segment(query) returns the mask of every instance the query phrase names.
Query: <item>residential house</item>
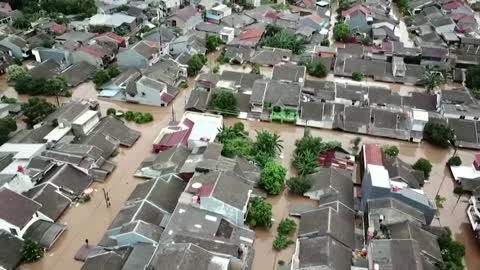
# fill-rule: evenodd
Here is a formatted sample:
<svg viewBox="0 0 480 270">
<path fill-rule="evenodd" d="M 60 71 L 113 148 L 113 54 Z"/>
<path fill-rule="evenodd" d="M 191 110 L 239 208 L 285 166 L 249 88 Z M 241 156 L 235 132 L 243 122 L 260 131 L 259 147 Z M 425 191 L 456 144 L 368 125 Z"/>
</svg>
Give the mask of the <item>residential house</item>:
<svg viewBox="0 0 480 270">
<path fill-rule="evenodd" d="M 28 57 L 30 53 L 30 49 L 26 40 L 18 36 L 14 35 L 10 35 L 0 40 L 0 45 L 1 45 L 7 48 L 11 51 L 13 57 L 21 59 Z"/>
<path fill-rule="evenodd" d="M 407 269 L 418 270 L 424 269 L 419 245 L 415 240 L 401 240 L 383 239 L 381 240 L 377 240 L 371 241 L 368 247 L 368 255 L 369 265 L 378 265 L 378 269 L 394 269 L 394 267 L 400 265 L 406 267 Z"/>
<path fill-rule="evenodd" d="M 220 78 L 216 85 L 219 88 L 227 89 L 236 92 L 242 92 L 247 93 L 252 91 L 255 81 L 258 80 L 264 79 L 263 75 L 258 74 L 248 73 L 229 71 L 224 71 L 220 77 Z"/>
<path fill-rule="evenodd" d="M 140 41 L 135 44 L 129 48 L 120 50 L 116 57 L 119 67 L 124 68 L 128 68 L 143 69 L 148 67 L 156 63 L 159 59 L 159 55 L 162 54 L 162 55 L 168 53 L 161 50 L 163 47 L 159 50 L 158 42 L 148 41 Z"/>
<path fill-rule="evenodd" d="M 191 33 L 180 36 L 172 41 L 169 45 L 169 50 L 171 55 L 177 56 L 183 53 L 189 53 L 190 55 L 199 54 L 206 54 L 206 37 L 201 31 L 199 36 L 198 33 Z"/>
<path fill-rule="evenodd" d="M 143 34 L 142 39 L 142 40 L 147 41 L 156 42 L 159 52 L 160 50 L 160 55 L 165 55 L 169 53 L 169 45 L 176 37 L 176 33 L 170 28 L 163 27 L 159 27 L 152 30 L 148 32 Z"/>
<path fill-rule="evenodd" d="M 58 64 L 60 69 L 63 70 L 73 64 L 73 57 L 71 52 L 62 48 L 36 48 L 32 50 L 32 54 L 34 55 L 37 62 L 40 63 L 51 59 L 52 60 Z"/>
<path fill-rule="evenodd" d="M 95 40 L 100 41 L 112 42 L 118 45 L 116 47 L 125 48 L 128 46 L 128 40 L 121 36 L 115 33 L 111 32 L 107 32 L 99 35 L 95 37 Z"/>
<path fill-rule="evenodd" d="M 146 76 L 142 76 L 140 79 L 135 82 L 135 86 L 127 87 L 125 94 L 125 99 L 127 102 L 143 104 L 147 105 L 160 106 L 167 106 L 175 97 L 178 93 L 177 88 L 167 86 L 166 84 L 160 81 L 150 78 Z"/>
<path fill-rule="evenodd" d="M 246 47 L 255 48 L 260 42 L 265 30 L 263 29 L 255 29 L 251 28 L 253 29 L 247 29 L 242 31 L 238 37 L 234 38 L 230 45 L 241 47 Z"/>
<path fill-rule="evenodd" d="M 75 63 L 64 70 L 62 72 L 60 75 L 67 81 L 68 86 L 73 87 L 75 87 L 82 83 L 87 81 L 88 80 L 92 80 L 97 70 L 96 66 L 94 66 L 86 62 L 82 61 L 82 62 Z"/>
<path fill-rule="evenodd" d="M 218 133 L 218 129 L 222 127 L 222 123 L 223 119 L 221 115 L 216 115 L 204 113 L 186 112 L 178 124 L 175 124 L 162 129 L 157 137 L 154 141 L 153 146 L 153 152 L 157 153 L 182 144 L 186 146 L 190 149 L 195 149 L 199 147 L 205 146 L 210 142 L 214 141 Z"/>
<path fill-rule="evenodd" d="M 128 69 L 123 72 L 116 77 L 111 79 L 111 80 L 100 87 L 101 92 L 99 94 L 100 97 L 116 98 L 120 100 L 124 100 L 127 91 L 133 89 L 131 90 L 135 90 L 136 86 L 135 82 L 141 77 L 141 73 L 135 69 Z"/>
<path fill-rule="evenodd" d="M 462 188 L 466 191 L 475 192 L 480 186 L 480 154 L 476 154 L 473 163 L 470 165 L 453 166 L 449 166 L 451 172 L 456 182 L 460 184 Z"/>
<path fill-rule="evenodd" d="M 109 64 L 115 57 L 115 53 L 113 49 L 95 44 L 90 45 L 81 47 L 73 53 L 73 59 L 74 63 L 85 62 L 97 67 L 97 68 L 101 68 Z"/>
<path fill-rule="evenodd" d="M 425 215 L 425 219 L 427 224 L 431 223 L 436 212 L 436 204 L 426 196 L 422 190 L 410 188 L 406 183 L 396 180 L 391 179 L 388 171 L 384 166 L 384 162 L 381 148 L 377 145 L 371 144 L 363 145 L 360 155 L 361 159 L 362 183 L 362 204 L 365 209 L 366 203 L 370 199 L 390 197 L 399 200 L 420 211 Z"/>
<path fill-rule="evenodd" d="M 102 27 L 106 28 L 111 31 L 117 32 L 121 32 L 125 31 L 129 33 L 134 30 L 137 26 L 136 18 L 131 16 L 126 15 L 121 13 L 115 13 L 110 15 L 108 14 L 96 14 L 89 19 L 89 25 L 94 31 L 96 27 Z"/>
<path fill-rule="evenodd" d="M 250 62 L 250 61 L 253 56 L 255 52 L 255 50 L 251 48 L 247 47 L 238 46 L 227 46 L 225 49 L 224 54 L 224 58 L 230 60 L 228 61 L 232 64 L 242 64 L 245 62 Z"/>
<path fill-rule="evenodd" d="M 224 18 L 232 14 L 232 9 L 226 5 L 219 3 L 214 4 L 211 8 L 207 10 L 205 17 L 206 17 L 207 22 L 216 24 L 220 24 L 220 21 Z"/>
<path fill-rule="evenodd" d="M 87 45 L 90 40 L 95 37 L 95 34 L 84 31 L 71 31 L 56 37 L 56 40 L 63 44 L 71 42 L 76 42 L 82 45 Z"/>
<path fill-rule="evenodd" d="M 219 214 L 229 221 L 238 226 L 243 226 L 246 218 L 248 203 L 252 190 L 251 186 L 245 183 L 237 176 L 231 172 L 221 172 L 216 171 L 205 174 L 194 175 L 190 181 L 185 191 L 190 194 L 194 206 Z"/>
<path fill-rule="evenodd" d="M 52 59 L 49 59 L 37 65 L 28 71 L 28 72 L 32 78 L 37 79 L 42 79 L 46 80 L 51 79 L 56 76 L 61 72 L 60 64 L 59 64 Z"/>
<path fill-rule="evenodd" d="M 272 66 L 277 65 L 284 62 L 289 62 L 293 54 L 291 50 L 286 49 L 272 48 L 265 47 L 257 51 L 256 52 L 252 58 L 251 62 L 261 65 L 266 66 Z"/>
<path fill-rule="evenodd" d="M 20 263 L 22 258 L 22 254 L 23 242 L 21 239 L 9 232 L 4 230 L 0 230 L 0 252 L 2 255 L 0 258 L 0 269 L 13 270 L 17 268 Z"/>
<path fill-rule="evenodd" d="M 360 3 L 353 6 L 346 10 L 342 11 L 341 15 L 345 18 L 345 22 L 349 25 L 352 32 L 360 34 L 369 34 L 371 30 L 374 20 L 372 16 L 372 12 L 369 7 L 365 5 Z"/>
<path fill-rule="evenodd" d="M 180 64 L 176 60 L 168 58 L 159 58 L 161 59 L 151 66 L 150 66 L 145 70 L 144 75 L 148 77 L 164 83 L 171 87 L 176 87 L 178 86 L 187 79 L 187 66 Z"/>
<path fill-rule="evenodd" d="M 442 68 L 446 66 L 448 66 L 449 55 L 449 51 L 447 48 L 437 47 L 428 47 L 424 46 L 420 49 L 422 49 L 421 56 L 422 57 L 421 64 L 424 65 L 438 67 Z"/>
<path fill-rule="evenodd" d="M 194 7 L 189 5 L 181 9 L 174 11 L 172 15 L 167 18 L 167 22 L 171 27 L 175 27 L 181 29 L 183 33 L 187 32 L 189 30 L 194 29 L 196 25 L 203 21 L 201 14 Z"/>
<path fill-rule="evenodd" d="M 292 122 L 296 122 L 296 116 L 300 102 L 301 87 L 297 84 L 280 82 L 273 80 L 256 80 L 252 90 L 252 94 L 250 98 L 251 111 L 258 113 L 268 112 L 268 120 L 275 120 Z"/>
<path fill-rule="evenodd" d="M 283 64 L 285 65 L 278 65 L 273 67 L 272 80 L 276 80 L 284 82 L 298 83 L 298 84 L 303 86 L 304 82 L 305 82 L 306 68 L 305 66 L 301 66 L 288 64 Z"/>
<path fill-rule="evenodd" d="M 330 236 L 323 236 L 314 238 L 301 239 L 297 239 L 295 251 L 293 255 L 291 269 L 296 270 L 308 269 L 313 267 L 321 269 L 350 269 L 352 263 L 350 258 L 352 253 L 351 249 L 345 246 Z"/>
</svg>

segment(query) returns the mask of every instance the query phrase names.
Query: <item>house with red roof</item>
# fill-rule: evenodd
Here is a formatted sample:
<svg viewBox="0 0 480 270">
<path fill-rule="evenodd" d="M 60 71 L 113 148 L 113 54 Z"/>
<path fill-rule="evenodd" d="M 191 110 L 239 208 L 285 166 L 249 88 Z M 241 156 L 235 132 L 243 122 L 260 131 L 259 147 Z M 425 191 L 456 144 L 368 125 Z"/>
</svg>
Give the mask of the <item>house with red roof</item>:
<svg viewBox="0 0 480 270">
<path fill-rule="evenodd" d="M 251 47 L 256 47 L 259 43 L 262 37 L 263 37 L 264 31 L 263 29 L 248 29 L 243 31 L 242 31 L 238 37 L 233 40 L 231 44 L 235 45 Z"/>
<path fill-rule="evenodd" d="M 81 47 L 74 52 L 73 53 L 73 62 L 75 63 L 86 62 L 98 68 L 104 67 L 108 64 L 114 59 L 115 55 L 115 48 L 106 46 L 103 46 L 99 44 L 93 44 Z"/>
<path fill-rule="evenodd" d="M 115 33 L 111 32 L 107 32 L 99 35 L 96 37 L 95 36 L 95 40 L 99 41 L 103 41 L 112 42 L 116 44 L 117 44 L 118 47 L 125 48 L 128 46 L 128 42 L 127 39 Z"/>
<path fill-rule="evenodd" d="M 345 23 L 347 23 L 354 33 L 370 33 L 374 20 L 372 16 L 372 12 L 368 6 L 359 3 L 346 10 L 342 11 L 341 15 L 345 18 Z"/>
<path fill-rule="evenodd" d="M 55 24 L 50 27 L 50 30 L 53 34 L 58 35 L 64 34 L 67 31 L 67 27 L 63 24 Z"/>
</svg>

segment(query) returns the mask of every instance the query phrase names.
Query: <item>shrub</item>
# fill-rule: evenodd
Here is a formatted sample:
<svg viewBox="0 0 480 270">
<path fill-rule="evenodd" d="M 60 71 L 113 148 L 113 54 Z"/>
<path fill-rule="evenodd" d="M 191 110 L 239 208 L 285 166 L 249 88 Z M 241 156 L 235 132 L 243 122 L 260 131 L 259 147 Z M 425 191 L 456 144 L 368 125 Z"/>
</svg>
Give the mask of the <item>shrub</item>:
<svg viewBox="0 0 480 270">
<path fill-rule="evenodd" d="M 272 205 L 263 199 L 258 197 L 255 197 L 250 200 L 249 206 L 249 210 L 247 218 L 248 223 L 254 227 L 259 226 L 272 227 Z"/>
<path fill-rule="evenodd" d="M 444 204 L 446 200 L 446 198 L 439 195 L 436 195 L 435 200 L 436 204 L 438 209 L 442 209 L 444 206 Z"/>
<path fill-rule="evenodd" d="M 328 70 L 323 63 L 319 62 L 315 62 L 317 63 L 311 63 L 307 65 L 307 70 L 310 75 L 316 77 L 323 78 L 327 76 L 328 74 Z"/>
<path fill-rule="evenodd" d="M 297 225 L 296 224 L 292 219 L 287 219 L 289 218 L 282 220 L 277 228 L 277 230 L 278 234 L 287 236 L 292 234 L 295 230 Z"/>
<path fill-rule="evenodd" d="M 39 260 L 43 257 L 44 253 L 44 249 L 36 242 L 31 240 L 25 240 L 21 251 L 22 259 L 23 262 L 27 263 L 31 263 L 35 262 Z"/>
<path fill-rule="evenodd" d="M 398 156 L 399 152 L 399 150 L 397 146 L 387 146 L 383 148 L 383 150 L 384 154 L 390 157 L 394 157 Z"/>
<path fill-rule="evenodd" d="M 300 176 L 296 177 L 293 177 L 288 180 L 287 180 L 286 184 L 288 188 L 289 192 L 290 192 L 297 195 L 302 195 L 306 192 L 311 188 L 311 183 L 306 177 Z"/>
<path fill-rule="evenodd" d="M 282 235 L 278 235 L 273 242 L 272 247 L 276 250 L 282 250 L 286 248 L 290 245 L 294 243 L 295 242 L 291 240 L 286 237 L 287 236 Z"/>
<path fill-rule="evenodd" d="M 428 179 L 431 171 L 432 169 L 432 165 L 429 160 L 423 158 L 419 158 L 412 167 L 413 169 L 418 170 L 423 172 L 426 179 Z"/>
<path fill-rule="evenodd" d="M 357 81 L 362 81 L 364 77 L 364 75 L 362 73 L 358 72 L 353 72 L 352 75 L 352 80 Z"/>
<path fill-rule="evenodd" d="M 223 115 L 234 115 L 232 116 L 238 115 L 238 106 L 237 108 L 238 103 L 236 98 L 234 94 L 233 93 L 229 91 L 222 90 L 220 91 L 215 91 L 211 96 L 209 103 L 209 109 L 222 114 Z"/>
<path fill-rule="evenodd" d="M 106 112 L 107 115 L 109 116 L 113 115 L 114 117 L 116 114 L 116 110 L 113 108 L 108 108 Z"/>
<path fill-rule="evenodd" d="M 261 173 L 259 184 L 260 187 L 265 190 L 268 194 L 273 195 L 278 195 L 280 192 L 283 185 L 287 170 L 281 165 L 273 161 L 268 161 L 265 165 Z"/>
<path fill-rule="evenodd" d="M 460 166 L 462 163 L 461 158 L 459 156 L 455 156 L 450 158 L 449 159 L 447 163 L 448 166 Z"/>
<path fill-rule="evenodd" d="M 219 65 L 215 65 L 213 69 L 213 73 L 216 74 L 218 73 L 220 68 Z"/>
<path fill-rule="evenodd" d="M 458 186 L 456 187 L 455 187 L 453 192 L 458 195 L 463 195 L 461 194 L 465 193 L 465 191 L 462 186 Z"/>
<path fill-rule="evenodd" d="M 185 89 L 189 87 L 188 82 L 186 81 L 184 81 L 180 83 L 179 87 Z"/>
<path fill-rule="evenodd" d="M 423 135 L 424 135 L 424 139 L 435 145 L 441 146 L 444 147 L 448 147 L 454 139 L 454 130 L 451 128 L 443 124 L 437 123 L 430 123 L 430 122 L 425 125 Z"/>
<path fill-rule="evenodd" d="M 333 35 L 335 40 L 338 41 L 345 42 L 351 39 L 352 35 L 349 25 L 343 22 L 336 23 L 333 29 Z"/>
<path fill-rule="evenodd" d="M 320 45 L 323 46 L 330 46 L 330 43 L 328 39 L 325 39 L 321 41 Z"/>
</svg>

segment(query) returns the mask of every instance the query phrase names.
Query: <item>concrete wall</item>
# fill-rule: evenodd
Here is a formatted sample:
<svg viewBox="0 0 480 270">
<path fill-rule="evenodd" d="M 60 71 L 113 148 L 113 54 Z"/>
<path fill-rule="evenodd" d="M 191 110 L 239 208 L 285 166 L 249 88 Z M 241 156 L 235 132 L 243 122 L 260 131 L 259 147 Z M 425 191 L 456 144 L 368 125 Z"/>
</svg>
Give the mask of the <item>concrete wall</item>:
<svg viewBox="0 0 480 270">
<path fill-rule="evenodd" d="M 154 89 L 137 82 L 136 85 L 138 94 L 133 97 L 131 97 L 127 92 L 125 96 L 127 101 L 134 102 L 147 105 L 160 106 L 164 105 L 164 103 L 160 98 L 160 96 L 162 91 L 167 90 L 165 89 Z"/>
</svg>

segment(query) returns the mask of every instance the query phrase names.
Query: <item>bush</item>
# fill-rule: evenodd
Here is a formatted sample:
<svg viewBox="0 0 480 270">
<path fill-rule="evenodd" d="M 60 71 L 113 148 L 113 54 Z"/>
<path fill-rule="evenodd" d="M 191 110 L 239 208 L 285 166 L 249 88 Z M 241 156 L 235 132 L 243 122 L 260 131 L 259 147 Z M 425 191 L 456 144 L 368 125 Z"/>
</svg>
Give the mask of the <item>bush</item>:
<svg viewBox="0 0 480 270">
<path fill-rule="evenodd" d="M 287 236 L 292 234 L 295 230 L 297 226 L 295 222 L 291 219 L 287 219 L 289 218 L 282 220 L 277 228 L 277 230 L 278 234 Z"/>
<path fill-rule="evenodd" d="M 461 194 L 465 193 L 465 191 L 462 186 L 458 186 L 456 187 L 455 187 L 453 192 L 458 195 L 463 195 Z"/>
<path fill-rule="evenodd" d="M 364 75 L 362 73 L 358 72 L 353 72 L 352 75 L 352 80 L 357 81 L 362 81 L 364 77 Z"/>
<path fill-rule="evenodd" d="M 320 45 L 323 46 L 330 46 L 330 43 L 328 39 L 325 39 L 321 41 Z"/>
<path fill-rule="evenodd" d="M 293 177 L 288 180 L 287 180 L 286 184 L 288 188 L 289 192 L 293 193 L 294 194 L 303 196 L 303 194 L 307 192 L 311 188 L 311 184 L 309 180 L 305 177 L 301 176 L 297 176 L 299 177 Z"/>
<path fill-rule="evenodd" d="M 390 157 L 397 157 L 399 153 L 399 151 L 398 147 L 394 146 L 387 146 L 383 148 L 383 150 L 384 154 Z"/>
<path fill-rule="evenodd" d="M 291 50 L 295 54 L 300 54 L 304 51 L 305 47 L 305 40 L 297 38 L 294 34 L 284 30 L 280 30 L 276 29 L 272 31 L 268 31 L 267 27 L 267 32 L 261 42 L 261 47 L 271 47 Z"/>
<path fill-rule="evenodd" d="M 430 122 L 425 125 L 423 135 L 424 135 L 424 139 L 433 144 L 436 145 L 443 147 L 448 147 L 454 139 L 454 130 L 451 128 L 443 124 L 437 123 L 430 123 Z"/>
<path fill-rule="evenodd" d="M 25 240 L 23 244 L 21 252 L 22 258 L 22 262 L 28 263 L 32 263 L 37 261 L 41 259 L 42 258 L 44 254 L 44 250 L 37 242 L 30 240 Z"/>
<path fill-rule="evenodd" d="M 471 67 L 467 70 L 465 83 L 468 88 L 473 89 L 480 90 L 480 65 L 476 65 L 478 66 Z"/>
<path fill-rule="evenodd" d="M 436 195 L 435 200 L 436 204 L 438 209 L 442 209 L 444 206 L 444 204 L 446 200 L 446 198 L 439 195 Z"/>
<path fill-rule="evenodd" d="M 412 167 L 413 169 L 421 171 L 424 173 L 425 179 L 428 179 L 431 171 L 432 169 L 432 165 L 429 160 L 423 158 L 419 158 Z"/>
<path fill-rule="evenodd" d="M 287 236 L 282 235 L 278 235 L 273 242 L 272 247 L 276 250 L 281 250 L 285 249 L 290 245 L 294 243 L 295 242 L 291 240 L 286 237 Z"/>
<path fill-rule="evenodd" d="M 208 105 L 209 109 L 219 113 L 223 115 L 231 115 L 235 116 L 239 113 L 237 105 L 237 100 L 235 96 L 232 92 L 223 90 L 219 91 L 216 91 L 212 94 Z"/>
<path fill-rule="evenodd" d="M 133 121 L 138 124 L 141 124 L 150 122 L 154 120 L 153 116 L 151 113 L 135 112 L 131 111 L 127 111 L 124 115 L 125 120 L 128 122 Z"/>
<path fill-rule="evenodd" d="M 56 106 L 52 104 L 43 99 L 36 97 L 34 97 L 29 99 L 27 103 L 23 104 L 22 107 L 23 113 L 25 117 L 25 121 L 28 127 L 32 127 L 38 123 L 42 121 L 50 114 L 56 110 Z"/>
<path fill-rule="evenodd" d="M 116 110 L 113 108 L 108 108 L 106 112 L 107 115 L 110 116 L 112 115 L 113 116 L 117 115 L 116 114 Z"/>
<path fill-rule="evenodd" d="M 278 265 L 283 266 L 285 263 L 285 261 L 281 260 L 279 260 L 278 263 Z"/>
<path fill-rule="evenodd" d="M 6 72 L 7 76 L 7 80 L 10 81 L 16 82 L 24 79 L 29 76 L 26 68 L 20 65 L 12 65 L 8 67 L 7 66 Z"/>
<path fill-rule="evenodd" d="M 207 53 L 215 51 L 222 43 L 223 45 L 223 40 L 219 37 L 216 35 L 207 35 L 207 39 L 206 44 Z"/>
<path fill-rule="evenodd" d="M 186 81 L 184 81 L 180 83 L 179 87 L 185 89 L 189 87 L 188 82 Z"/>
<path fill-rule="evenodd" d="M 220 68 L 218 64 L 214 66 L 212 71 L 213 71 L 214 74 L 217 74 L 218 73 Z"/>
<path fill-rule="evenodd" d="M 265 190 L 268 194 L 273 195 L 277 195 L 279 194 L 284 183 L 285 178 L 287 170 L 281 165 L 273 161 L 268 161 L 265 165 L 261 173 L 259 184 L 260 187 Z"/>
<path fill-rule="evenodd" d="M 272 205 L 263 199 L 258 197 L 255 197 L 250 200 L 249 206 L 249 210 L 247 218 L 248 223 L 254 227 L 259 226 L 272 227 Z"/>
<path fill-rule="evenodd" d="M 206 57 L 204 55 L 200 54 L 196 54 L 192 56 L 192 58 L 188 61 L 187 66 L 188 64 L 187 70 L 188 76 L 193 76 L 197 75 L 207 61 Z"/>
<path fill-rule="evenodd" d="M 351 39 L 352 35 L 351 30 L 348 24 L 341 22 L 340 22 L 336 24 L 335 25 L 333 29 L 333 35 L 335 40 L 338 41 L 345 42 Z"/>
<path fill-rule="evenodd" d="M 260 66 L 257 64 L 252 64 L 252 66 L 251 73 L 254 74 L 260 74 Z"/>
<path fill-rule="evenodd" d="M 16 120 L 15 122 L 15 120 L 11 118 L 5 117 L 6 118 L 0 119 L 0 145 L 8 141 L 10 133 L 17 130 Z"/>
<path fill-rule="evenodd" d="M 317 63 L 311 63 L 306 66 L 308 71 L 309 75 L 316 77 L 323 78 L 327 76 L 328 74 L 328 70 L 323 63 L 319 62 L 315 62 Z"/>
<path fill-rule="evenodd" d="M 444 227 L 444 232 L 438 237 L 437 241 L 439 245 L 441 251 L 443 262 L 441 265 L 440 269 L 445 270 L 457 270 L 464 269 L 463 263 L 463 259 L 465 255 L 465 250 L 464 246 L 460 243 L 452 240 L 451 232 L 448 227 Z"/>
<path fill-rule="evenodd" d="M 462 163 L 461 158 L 459 156 L 455 156 L 450 158 L 449 159 L 447 163 L 448 166 L 460 166 Z"/>
</svg>

